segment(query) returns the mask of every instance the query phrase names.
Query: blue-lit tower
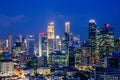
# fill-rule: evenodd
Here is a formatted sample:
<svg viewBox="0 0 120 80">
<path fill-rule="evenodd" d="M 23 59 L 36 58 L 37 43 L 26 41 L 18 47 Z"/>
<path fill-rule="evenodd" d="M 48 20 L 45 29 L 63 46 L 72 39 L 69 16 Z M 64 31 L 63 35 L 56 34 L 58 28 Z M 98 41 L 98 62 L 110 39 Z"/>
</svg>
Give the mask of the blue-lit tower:
<svg viewBox="0 0 120 80">
<path fill-rule="evenodd" d="M 89 37 L 88 35 L 89 39 L 89 43 L 92 56 L 92 63 L 94 63 L 96 61 L 94 60 L 95 56 L 94 55 L 96 47 L 96 21 L 94 19 L 90 19 L 92 20 L 89 20 Z"/>
<path fill-rule="evenodd" d="M 45 33 L 40 33 L 39 38 L 39 57 L 44 56 L 42 55 L 47 56 L 47 34 Z"/>
<path fill-rule="evenodd" d="M 115 45 L 114 40 L 114 34 L 113 30 L 110 26 L 110 24 L 105 24 L 105 28 L 97 29 L 96 42 L 96 50 L 98 54 L 99 59 L 99 63 L 102 64 L 103 64 L 104 58 L 106 58 L 107 56 L 107 58 L 112 56 L 112 53 L 115 49 L 115 47 L 114 43 Z"/>
<path fill-rule="evenodd" d="M 35 39 L 34 35 L 27 35 L 27 55 L 31 56 L 35 56 L 34 51 L 34 47 Z"/>
</svg>

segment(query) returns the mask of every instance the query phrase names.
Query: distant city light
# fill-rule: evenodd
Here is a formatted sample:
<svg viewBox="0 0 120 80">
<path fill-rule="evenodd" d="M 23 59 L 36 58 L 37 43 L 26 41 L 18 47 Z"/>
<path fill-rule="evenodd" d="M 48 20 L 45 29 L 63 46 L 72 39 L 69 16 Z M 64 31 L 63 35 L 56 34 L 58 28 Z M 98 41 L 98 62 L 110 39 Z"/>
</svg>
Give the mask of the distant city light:
<svg viewBox="0 0 120 80">
<path fill-rule="evenodd" d="M 60 39 L 60 36 L 58 35 L 57 34 L 56 39 Z"/>
<path fill-rule="evenodd" d="M 41 37 L 45 36 L 45 33 L 40 33 L 40 36 L 43 36 Z"/>
<path fill-rule="evenodd" d="M 108 28 L 110 27 L 110 24 L 105 24 L 105 27 Z"/>
<path fill-rule="evenodd" d="M 48 24 L 53 25 L 54 25 L 54 22 L 51 22 Z"/>
<path fill-rule="evenodd" d="M 89 20 L 89 23 L 95 23 L 97 22 L 93 19 Z"/>
<path fill-rule="evenodd" d="M 70 25 L 70 22 L 66 22 L 65 25 Z"/>
<path fill-rule="evenodd" d="M 85 44 L 86 44 L 86 41 L 82 42 Z"/>
<path fill-rule="evenodd" d="M 33 36 L 34 35 L 30 35 L 28 36 L 32 38 Z"/>
<path fill-rule="evenodd" d="M 65 22 L 65 32 L 70 33 L 70 22 Z"/>
</svg>

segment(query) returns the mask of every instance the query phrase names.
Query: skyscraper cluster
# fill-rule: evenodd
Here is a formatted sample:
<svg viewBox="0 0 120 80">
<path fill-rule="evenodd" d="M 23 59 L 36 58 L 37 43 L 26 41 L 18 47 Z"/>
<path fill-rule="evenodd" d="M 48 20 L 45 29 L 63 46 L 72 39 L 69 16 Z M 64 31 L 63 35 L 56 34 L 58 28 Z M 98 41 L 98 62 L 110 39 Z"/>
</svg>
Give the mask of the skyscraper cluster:
<svg viewBox="0 0 120 80">
<path fill-rule="evenodd" d="M 96 28 L 96 22 L 94 20 L 90 20 L 89 23 L 89 44 L 90 46 L 93 59 L 92 62 L 94 63 L 98 63 L 102 64 L 104 62 L 104 58 L 107 57 L 111 57 L 112 56 L 112 52 L 115 50 L 115 46 L 114 43 L 115 45 L 114 39 L 115 41 L 114 36 L 114 32 L 110 25 L 111 24 L 105 24 L 105 27 L 103 28 Z"/>
<path fill-rule="evenodd" d="M 43 32 L 39 34 L 39 38 L 38 42 L 36 42 L 35 37 L 37 35 L 30 34 L 32 35 L 27 35 L 25 39 L 22 35 L 22 34 L 19 35 L 14 44 L 13 40 L 13 36 L 11 34 L 9 35 L 7 40 L 1 40 L 0 50 L 1 54 L 3 52 L 8 52 L 14 54 L 14 56 L 18 56 L 20 54 L 18 53 L 23 53 L 32 57 L 34 56 L 35 57 L 44 58 L 43 63 L 44 61 L 44 65 L 48 65 L 49 63 L 49 57 L 50 53 L 54 52 L 55 51 L 61 51 L 61 53 L 65 53 L 68 57 L 68 66 L 70 62 L 71 64 L 71 58 L 74 62 L 72 63 L 81 64 L 82 64 L 82 61 L 88 61 L 83 65 L 90 64 L 95 64 L 97 63 L 102 65 L 104 62 L 104 58 L 112 56 L 112 52 L 116 50 L 119 50 L 119 39 L 117 40 L 114 39 L 114 32 L 109 23 L 104 25 L 105 27 L 98 28 L 94 19 L 90 19 L 88 25 L 89 26 L 88 29 L 89 29 L 88 34 L 88 40 L 83 41 L 80 41 L 80 35 L 76 35 L 70 32 L 70 22 L 65 22 L 65 30 L 64 35 L 63 37 L 59 37 L 61 36 L 55 34 L 55 30 L 54 22 L 52 22 L 48 23 L 47 31 Z M 84 58 L 85 57 L 87 58 Z"/>
<path fill-rule="evenodd" d="M 54 22 L 52 22 L 48 23 L 48 25 L 46 31 L 39 33 L 38 40 L 37 42 L 35 38 L 36 35 L 33 34 L 27 35 L 25 38 L 22 34 L 18 35 L 18 36 L 14 42 L 13 40 L 13 36 L 10 34 L 6 40 L 0 40 L 0 60 L 2 60 L 2 62 L 5 62 L 4 60 L 6 60 L 14 64 L 10 64 L 16 68 L 14 69 L 23 68 L 32 68 L 35 75 L 37 72 L 39 67 L 48 67 L 56 69 L 69 66 L 70 67 L 74 67 L 79 70 L 84 70 L 93 69 L 93 66 L 96 65 L 100 67 L 104 67 L 108 66 L 108 63 L 113 60 L 116 61 L 118 61 L 115 66 L 116 66 L 120 67 L 118 64 L 120 62 L 117 55 L 117 59 L 113 59 L 114 52 L 120 50 L 120 39 L 115 39 L 114 34 L 113 28 L 109 25 L 111 24 L 105 24 L 104 27 L 97 27 L 97 24 L 95 20 L 94 19 L 90 19 L 88 23 L 88 40 L 81 41 L 80 39 L 80 35 L 73 34 L 70 30 L 70 22 L 65 22 L 65 28 L 64 35 L 63 37 L 59 37 L 61 36 L 55 34 L 55 29 Z M 4 71 L 0 70 L 1 71 L 3 72 L 0 73 L 8 73 L 8 71 L 4 72 Z M 1 65 L 5 65 L 2 63 L 1 63 Z M 13 69 L 13 67 L 10 68 Z"/>
</svg>

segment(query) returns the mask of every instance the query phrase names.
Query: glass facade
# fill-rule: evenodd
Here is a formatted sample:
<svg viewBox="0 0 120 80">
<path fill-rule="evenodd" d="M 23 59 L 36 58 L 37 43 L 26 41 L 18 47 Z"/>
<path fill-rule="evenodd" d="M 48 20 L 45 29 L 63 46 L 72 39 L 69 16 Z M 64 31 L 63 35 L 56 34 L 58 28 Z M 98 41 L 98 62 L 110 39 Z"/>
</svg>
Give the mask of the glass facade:
<svg viewBox="0 0 120 80">
<path fill-rule="evenodd" d="M 49 58 L 50 62 L 50 65 L 55 67 L 66 66 L 68 65 L 68 59 L 66 54 L 62 53 L 60 52 L 62 51 L 55 51 L 49 54 L 49 56 L 50 60 Z"/>
<path fill-rule="evenodd" d="M 89 44 L 91 48 L 90 51 L 91 49 L 92 58 L 92 60 L 93 58 L 92 63 L 96 63 L 95 62 L 94 58 L 95 60 L 94 52 L 95 54 L 96 42 L 96 24 L 95 20 L 91 19 L 89 22 Z"/>
<path fill-rule="evenodd" d="M 113 29 L 109 27 L 104 27 L 106 28 L 98 29 L 97 28 L 96 42 L 96 48 L 99 58 L 100 63 L 102 63 L 104 58 L 107 57 L 109 57 L 113 54 L 111 54 L 114 50 L 114 36 Z"/>
<path fill-rule="evenodd" d="M 27 55 L 34 56 L 35 56 L 34 51 L 34 46 L 35 42 L 34 35 L 28 35 L 27 38 Z"/>
</svg>

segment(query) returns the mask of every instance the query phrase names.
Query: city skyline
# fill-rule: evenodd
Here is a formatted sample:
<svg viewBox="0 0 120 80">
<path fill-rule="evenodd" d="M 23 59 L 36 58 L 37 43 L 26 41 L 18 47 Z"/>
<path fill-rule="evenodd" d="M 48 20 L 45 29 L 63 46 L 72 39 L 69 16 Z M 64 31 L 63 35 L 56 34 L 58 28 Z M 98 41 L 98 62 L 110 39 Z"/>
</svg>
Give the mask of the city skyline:
<svg viewBox="0 0 120 80">
<path fill-rule="evenodd" d="M 21 32 L 22 33 L 12 34 L 12 33 L 9 33 L 5 35 L 2 35 L 0 36 L 0 39 L 7 39 L 9 35 L 12 35 L 13 36 L 13 41 L 15 41 L 17 37 L 18 38 L 21 35 L 23 36 L 23 38 L 26 38 L 27 37 L 27 35 L 34 35 L 35 36 L 35 40 L 37 40 L 38 41 L 39 38 L 39 34 L 44 33 L 47 34 L 47 28 L 46 28 L 46 31 L 40 32 L 39 33 L 32 32 L 32 33 L 27 33 L 27 34 L 25 34 Z M 107 26 L 113 29 L 114 32 L 114 35 L 115 36 L 114 39 L 119 39 L 120 38 L 120 35 L 115 30 L 114 27 L 111 27 L 111 25 L 107 23 L 103 25 L 103 27 L 98 27 L 96 26 L 96 29 L 99 29 L 99 28 L 105 28 Z M 55 34 L 55 36 L 58 36 L 59 35 L 61 39 L 63 37 L 65 32 L 66 32 L 66 23 L 69 23 L 70 24 L 70 22 L 66 22 L 64 23 L 64 30 L 63 33 L 60 34 Z M 74 31 L 73 32 L 69 32 L 73 34 L 78 35 L 80 36 L 81 41 L 89 41 L 88 35 L 89 31 L 83 33 L 87 33 L 87 38 L 84 39 L 83 37 L 81 38 L 81 34 L 75 34 L 75 33 L 73 33 Z M 95 21 L 95 24 L 97 25 L 96 22 L 94 19 L 91 19 L 88 21 L 88 25 L 91 20 Z M 49 23 L 54 23 L 54 22 L 50 22 L 48 23 L 49 26 Z M 116 33 L 118 34 L 116 35 Z M 55 29 L 55 26 L 54 26 Z M 71 25 L 70 28 L 71 28 Z M 89 30 L 89 27 L 88 27 Z M 55 33 L 56 33 L 56 30 Z M 71 29 L 70 29 L 72 31 Z M 61 35 L 62 34 L 62 36 Z M 55 25 L 55 24 L 54 24 Z M 83 36 L 83 35 L 82 35 Z M 116 37 L 117 36 L 117 37 Z M 54 39 L 55 39 L 55 38 Z"/>
<path fill-rule="evenodd" d="M 120 24 L 120 0 L 63 0 L 1 0 L 0 3 L 0 80 L 7 80 L 5 79 L 14 80 L 70 80 L 120 80 L 120 28 L 119 30 Z"/>
<path fill-rule="evenodd" d="M 107 23 L 111 25 L 114 29 L 115 34 L 115 38 L 118 38 L 120 33 L 118 27 L 119 29 L 120 23 L 119 25 L 120 18 L 120 14 L 119 16 L 120 10 L 119 0 L 111 1 L 113 0 L 106 1 L 108 0 L 101 1 L 97 1 L 93 0 L 89 1 L 80 1 L 78 0 L 74 1 L 70 0 L 62 1 L 54 1 L 56 0 L 48 1 L 38 1 L 40 0 L 32 1 L 25 1 L 23 0 L 19 1 L 11 0 L 13 1 L 6 0 L 5 1 L 1 1 L 0 6 L 0 24 L 1 28 L 0 33 L 0 38 L 9 35 L 7 34 L 11 34 L 15 35 L 22 34 L 24 35 L 34 33 L 37 35 L 41 32 L 47 32 L 47 28 L 48 24 L 50 21 L 54 21 L 55 25 L 55 34 L 58 35 L 62 36 L 64 35 L 65 27 L 64 23 L 68 21 L 72 24 L 70 26 L 72 34 L 76 34 L 80 35 L 81 40 L 87 40 L 88 38 L 88 23 L 90 19 L 95 19 L 97 24 L 96 28 L 97 27 L 103 27 L 105 23 Z M 83 34 L 85 35 L 82 35 Z"/>
</svg>

